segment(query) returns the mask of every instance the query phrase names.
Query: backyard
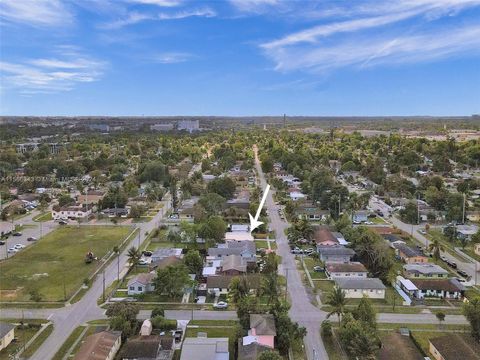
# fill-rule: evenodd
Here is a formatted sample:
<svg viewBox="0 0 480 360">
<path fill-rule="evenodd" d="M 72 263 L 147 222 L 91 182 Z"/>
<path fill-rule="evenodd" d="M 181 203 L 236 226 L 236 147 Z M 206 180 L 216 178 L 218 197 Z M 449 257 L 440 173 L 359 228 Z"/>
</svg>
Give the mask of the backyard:
<svg viewBox="0 0 480 360">
<path fill-rule="evenodd" d="M 115 245 L 119 245 L 131 231 L 130 227 L 112 226 L 68 226 L 58 229 L 47 235 L 35 244 L 22 251 L 13 257 L 0 263 L 0 301 L 27 301 L 34 297 L 36 301 L 64 301 L 64 286 L 67 298 L 78 289 L 84 280 L 96 270 L 96 263 L 86 264 L 84 260 L 85 253 L 91 251 L 99 260 L 112 249 Z M 32 290 L 37 296 L 32 297 Z"/>
</svg>

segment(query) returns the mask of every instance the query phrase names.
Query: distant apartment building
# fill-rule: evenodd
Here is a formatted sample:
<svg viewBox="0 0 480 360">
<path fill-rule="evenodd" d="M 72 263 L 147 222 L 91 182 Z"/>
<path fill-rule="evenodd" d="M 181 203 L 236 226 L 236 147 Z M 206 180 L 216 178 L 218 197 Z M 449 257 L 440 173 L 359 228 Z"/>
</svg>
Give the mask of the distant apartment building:
<svg viewBox="0 0 480 360">
<path fill-rule="evenodd" d="M 178 130 L 185 130 L 191 133 L 200 130 L 199 124 L 199 120 L 182 120 L 178 121 L 178 127 L 177 125 Z"/>
</svg>

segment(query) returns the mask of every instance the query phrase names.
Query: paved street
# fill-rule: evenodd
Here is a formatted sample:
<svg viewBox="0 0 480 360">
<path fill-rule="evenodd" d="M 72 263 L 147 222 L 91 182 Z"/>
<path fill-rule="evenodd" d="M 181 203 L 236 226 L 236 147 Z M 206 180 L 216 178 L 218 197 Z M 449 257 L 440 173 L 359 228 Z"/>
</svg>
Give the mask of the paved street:
<svg viewBox="0 0 480 360">
<path fill-rule="evenodd" d="M 214 310 L 165 310 L 165 318 L 173 320 L 192 320 L 192 314 L 193 316 L 193 320 L 236 320 L 238 319 L 236 311 Z"/>
<path fill-rule="evenodd" d="M 304 340 L 307 357 L 310 360 L 329 359 L 320 336 L 320 327 L 321 323 L 326 317 L 326 313 L 314 306 L 311 302 L 296 266 L 294 255 L 291 254 L 287 239 L 284 230 L 288 227 L 288 223 L 280 219 L 277 211 L 278 207 L 274 203 L 271 192 L 269 192 L 265 205 L 269 213 L 271 227 L 276 233 L 277 249 L 277 254 L 281 256 L 282 260 L 279 271 L 282 275 L 286 276 L 287 282 L 287 287 L 291 301 L 290 315 L 292 319 L 307 329 L 307 335 Z M 261 168 L 255 147 L 255 164 L 259 176 L 262 189 L 266 188 L 266 182 L 264 174 Z"/>
</svg>

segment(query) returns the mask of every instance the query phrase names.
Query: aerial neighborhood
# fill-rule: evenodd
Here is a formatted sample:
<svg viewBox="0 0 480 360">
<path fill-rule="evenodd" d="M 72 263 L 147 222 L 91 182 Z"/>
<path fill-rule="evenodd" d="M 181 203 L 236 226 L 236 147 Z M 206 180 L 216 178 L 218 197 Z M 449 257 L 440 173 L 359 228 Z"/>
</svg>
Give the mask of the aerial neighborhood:
<svg viewBox="0 0 480 360">
<path fill-rule="evenodd" d="M 170 124 L 156 118 L 128 133 L 131 122 L 95 119 L 87 123 L 58 119 L 41 128 L 36 121 L 24 120 L 21 124 L 5 121 L 1 126 L 11 135 L 1 143 L 2 176 L 1 193 L 0 298 L 2 309 L 0 357 L 74 359 L 231 360 L 303 359 L 309 351 L 320 359 L 341 355 L 341 359 L 390 359 L 397 347 L 411 359 L 478 359 L 480 302 L 478 286 L 480 265 L 479 198 L 480 178 L 478 141 L 435 140 L 391 131 L 388 135 L 366 136 L 338 128 L 324 134 L 276 129 L 252 131 L 246 128 L 233 132 L 225 128 L 209 128 L 208 122 L 196 121 Z M 453 355 L 443 339 L 459 349 Z M 15 311 L 20 304 L 26 311 Z"/>
</svg>

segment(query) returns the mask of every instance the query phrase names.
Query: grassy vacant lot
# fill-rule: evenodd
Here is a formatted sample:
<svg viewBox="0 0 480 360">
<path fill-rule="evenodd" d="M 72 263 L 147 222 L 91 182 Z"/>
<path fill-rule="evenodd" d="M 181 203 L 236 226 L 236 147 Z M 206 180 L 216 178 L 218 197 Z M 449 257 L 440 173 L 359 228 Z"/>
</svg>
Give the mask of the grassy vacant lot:
<svg viewBox="0 0 480 360">
<path fill-rule="evenodd" d="M 84 257 L 88 251 L 92 251 L 98 258 L 102 257 L 116 245 L 120 244 L 131 231 L 128 227 L 112 226 L 68 226 L 58 229 L 47 235 L 35 244 L 23 250 L 16 255 L 0 263 L 0 301 L 25 301 L 30 299 L 29 291 L 36 289 L 44 301 L 60 301 L 64 299 L 64 291 L 63 284 L 65 284 L 67 299 L 96 268 L 97 263 L 85 264 Z"/>
<path fill-rule="evenodd" d="M 33 221 L 40 222 L 45 222 L 53 219 L 52 214 L 51 212 L 45 212 L 38 215 L 33 218 Z"/>
</svg>

